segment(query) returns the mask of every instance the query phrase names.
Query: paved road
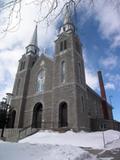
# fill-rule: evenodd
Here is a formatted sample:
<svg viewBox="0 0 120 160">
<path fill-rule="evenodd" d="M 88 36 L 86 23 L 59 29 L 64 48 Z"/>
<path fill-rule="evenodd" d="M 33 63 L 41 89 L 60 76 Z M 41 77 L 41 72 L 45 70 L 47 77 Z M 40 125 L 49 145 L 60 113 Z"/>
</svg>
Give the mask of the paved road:
<svg viewBox="0 0 120 160">
<path fill-rule="evenodd" d="M 111 160 L 120 160 L 120 148 L 116 149 L 110 150 L 107 150 L 103 152 L 98 154 L 98 158 L 101 158 L 112 157 Z"/>
<path fill-rule="evenodd" d="M 100 160 L 120 160 L 120 148 L 118 148 L 110 150 L 98 150 L 90 148 L 83 148 L 90 153 L 91 153 L 93 154 L 98 156 L 96 157 Z"/>
</svg>

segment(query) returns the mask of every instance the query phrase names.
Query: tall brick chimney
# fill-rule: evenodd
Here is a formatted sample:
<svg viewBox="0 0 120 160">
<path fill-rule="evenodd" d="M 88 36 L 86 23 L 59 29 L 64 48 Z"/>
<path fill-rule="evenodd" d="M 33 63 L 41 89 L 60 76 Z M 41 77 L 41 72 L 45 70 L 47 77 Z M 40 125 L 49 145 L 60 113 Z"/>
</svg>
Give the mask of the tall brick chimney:
<svg viewBox="0 0 120 160">
<path fill-rule="evenodd" d="M 103 80 L 102 76 L 102 72 L 100 71 L 98 71 L 99 87 L 100 85 L 101 99 L 102 109 L 104 117 L 104 119 L 109 119 L 108 109 L 107 105 L 107 101 L 105 89 Z"/>
<path fill-rule="evenodd" d="M 107 100 L 106 96 L 105 87 L 104 89 L 104 84 L 102 76 L 102 72 L 100 71 L 98 71 L 98 76 L 100 89 L 102 99 Z"/>
</svg>

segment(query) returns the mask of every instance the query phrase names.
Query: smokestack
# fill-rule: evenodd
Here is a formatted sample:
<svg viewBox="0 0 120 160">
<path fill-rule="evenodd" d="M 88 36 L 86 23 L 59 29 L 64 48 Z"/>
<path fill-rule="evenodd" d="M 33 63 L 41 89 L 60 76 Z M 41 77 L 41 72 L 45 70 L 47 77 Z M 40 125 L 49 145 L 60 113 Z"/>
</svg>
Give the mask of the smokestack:
<svg viewBox="0 0 120 160">
<path fill-rule="evenodd" d="M 102 100 L 103 98 L 106 102 L 107 100 L 105 91 L 104 84 L 102 76 L 102 72 L 100 71 L 98 71 L 98 76 L 100 89 Z"/>
<path fill-rule="evenodd" d="M 103 115 L 104 115 L 104 119 L 109 119 L 108 109 L 107 104 L 107 100 L 105 91 L 104 84 L 101 71 L 98 71 L 98 76 L 100 89 L 101 95 L 102 100 L 101 100 Z"/>
</svg>

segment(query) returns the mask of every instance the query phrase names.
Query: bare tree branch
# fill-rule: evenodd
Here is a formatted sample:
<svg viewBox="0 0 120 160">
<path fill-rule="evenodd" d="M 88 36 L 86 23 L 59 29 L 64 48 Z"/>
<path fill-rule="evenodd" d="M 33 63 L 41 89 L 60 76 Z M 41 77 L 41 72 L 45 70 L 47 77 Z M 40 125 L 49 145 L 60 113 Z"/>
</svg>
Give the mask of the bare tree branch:
<svg viewBox="0 0 120 160">
<path fill-rule="evenodd" d="M 54 14 L 54 19 L 53 17 L 52 21 L 56 19 L 60 16 L 64 9 L 66 5 L 72 6 L 74 9 L 75 10 L 81 3 L 82 2 L 86 3 L 88 1 L 90 6 L 94 6 L 95 0 L 63 0 L 61 8 L 60 9 L 61 0 L 31 0 L 31 1 L 26 3 L 26 6 L 29 5 L 33 4 L 39 7 L 39 16 L 37 20 L 34 20 L 38 23 L 41 23 L 43 21 L 47 21 L 48 26 L 51 22 L 51 18 Z M 12 30 L 18 26 L 16 25 L 19 25 L 21 21 L 21 12 L 22 4 L 23 0 L 6 0 L 6 2 L 3 0 L 1 0 L 0 3 L 0 14 L 7 12 L 9 12 L 7 19 L 6 25 L 2 31 L 2 33 L 5 32 L 5 33 Z M 109 3 L 113 3 L 114 8 L 120 11 L 120 0 L 105 0 Z M 16 15 L 17 19 L 18 17 L 18 22 L 13 26 L 11 28 L 11 26 L 13 19 L 13 15 Z M 46 14 L 42 17 L 40 17 L 41 12 L 45 5 L 46 5 L 47 9 Z M 56 12 L 59 8 L 59 10 L 56 14 Z M 0 26 L 2 25 L 1 23 Z M 16 9 L 17 7 L 17 11 Z"/>
</svg>

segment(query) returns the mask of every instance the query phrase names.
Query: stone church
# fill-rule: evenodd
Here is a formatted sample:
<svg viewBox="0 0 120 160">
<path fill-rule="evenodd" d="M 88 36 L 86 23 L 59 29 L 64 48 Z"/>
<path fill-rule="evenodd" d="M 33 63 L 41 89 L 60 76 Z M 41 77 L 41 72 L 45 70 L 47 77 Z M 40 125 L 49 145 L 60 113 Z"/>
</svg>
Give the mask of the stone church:
<svg viewBox="0 0 120 160">
<path fill-rule="evenodd" d="M 84 62 L 82 52 L 82 46 L 79 38 L 76 32 L 76 27 L 71 18 L 68 10 L 63 18 L 63 24 L 60 29 L 58 36 L 55 42 L 55 52 L 53 58 L 50 57 L 43 53 L 39 54 L 39 51 L 37 37 L 37 26 L 35 29 L 32 39 L 30 43 L 26 48 L 26 52 L 19 61 L 19 64 L 14 84 L 13 93 L 13 97 L 11 103 L 12 108 L 13 106 L 12 122 L 11 127 L 18 128 L 22 128 L 30 126 L 34 128 L 49 129 L 57 130 L 61 129 L 65 130 L 69 129 L 73 129 L 75 131 L 83 130 L 90 131 L 106 129 L 114 128 L 117 122 L 113 121 L 112 106 L 106 101 L 104 87 L 102 84 L 103 90 L 103 96 L 100 96 L 86 84 Z M 102 82 L 101 72 L 99 72 L 100 82 Z"/>
</svg>

